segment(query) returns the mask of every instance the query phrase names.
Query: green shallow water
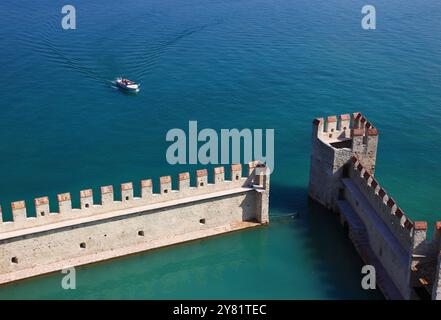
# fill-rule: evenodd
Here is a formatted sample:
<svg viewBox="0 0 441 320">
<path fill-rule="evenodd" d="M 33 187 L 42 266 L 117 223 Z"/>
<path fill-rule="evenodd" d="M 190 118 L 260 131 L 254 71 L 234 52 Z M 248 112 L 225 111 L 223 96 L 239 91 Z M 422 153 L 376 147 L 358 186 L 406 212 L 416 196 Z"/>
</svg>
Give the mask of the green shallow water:
<svg viewBox="0 0 441 320">
<path fill-rule="evenodd" d="M 362 264 L 346 237 L 341 233 L 341 227 L 333 216 L 315 206 L 303 209 L 298 220 L 291 217 L 274 217 L 270 226 L 205 239 L 131 256 L 77 269 L 77 290 L 63 290 L 60 285 L 63 274 L 59 273 L 34 279 L 29 279 L 0 289 L 0 297 L 11 299 L 21 298 L 64 299 L 171 299 L 267 299 L 271 298 L 324 299 L 381 298 L 381 294 L 362 291 L 359 286 L 360 276 L 356 270 L 361 270 Z"/>
<path fill-rule="evenodd" d="M 62 1 L 36 1 L 1 2 L 0 41 L 1 46 L 0 65 L 4 81 L 0 87 L 1 124 L 0 129 L 0 200 L 5 218 L 10 215 L 9 202 L 25 199 L 31 212 L 34 197 L 48 195 L 54 208 L 57 193 L 71 192 L 76 205 L 79 190 L 92 187 L 97 195 L 99 186 L 143 179 L 196 169 L 200 166 L 171 166 L 166 161 L 166 132 L 172 128 L 187 128 L 189 120 L 197 120 L 200 128 L 275 128 L 275 171 L 272 177 L 271 226 L 193 242 L 78 269 L 77 290 L 61 290 L 61 272 L 0 287 L 0 298 L 147 298 L 314 298 L 323 299 L 360 298 L 382 298 L 378 293 L 360 290 L 361 262 L 333 215 L 308 201 L 306 191 L 308 179 L 311 121 L 316 116 L 361 111 L 381 130 L 376 175 L 382 184 L 412 219 L 439 220 L 441 173 L 438 167 L 441 159 L 441 52 L 441 5 L 437 0 L 372 2 L 377 8 L 377 31 L 365 31 L 360 26 L 362 1 L 251 0 L 127 1 L 123 4 L 106 1 L 74 1 L 77 11 L 77 31 L 63 31 L 60 26 Z M 143 83 L 143 90 L 137 96 L 128 96 L 112 88 L 110 81 L 120 74 Z M 299 218 L 289 218 L 296 211 Z"/>
</svg>

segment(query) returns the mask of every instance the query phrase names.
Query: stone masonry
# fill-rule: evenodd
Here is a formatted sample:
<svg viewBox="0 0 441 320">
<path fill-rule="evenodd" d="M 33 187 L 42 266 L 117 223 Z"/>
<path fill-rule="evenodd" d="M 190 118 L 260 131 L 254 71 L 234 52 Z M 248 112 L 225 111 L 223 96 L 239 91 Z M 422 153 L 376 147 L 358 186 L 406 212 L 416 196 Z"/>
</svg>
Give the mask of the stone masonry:
<svg viewBox="0 0 441 320">
<path fill-rule="evenodd" d="M 441 230 L 441 222 L 436 223 L 434 234 L 431 241 L 427 241 L 427 223 L 422 221 L 415 222 L 408 218 L 396 202 L 385 190 L 374 176 L 375 170 L 378 139 L 378 130 L 360 112 L 351 115 L 329 116 L 325 119 L 319 117 L 313 121 L 312 147 L 310 169 L 309 197 L 337 213 L 356 249 L 366 264 L 372 265 L 376 268 L 377 284 L 387 299 L 441 299 L 441 260 L 440 256 Z"/>
<path fill-rule="evenodd" d="M 35 199 L 36 217 L 28 217 L 24 200 L 12 203 L 13 221 L 0 221 L 0 284 L 55 271 L 74 266 L 83 265 L 151 249 L 269 223 L 268 207 L 269 197 L 269 170 L 261 163 L 255 161 L 248 164 L 248 174 L 242 177 L 242 166 L 238 164 L 231 166 L 231 180 L 225 180 L 224 167 L 214 168 L 213 181 L 209 183 L 207 170 L 197 170 L 195 180 L 195 187 L 190 186 L 190 173 L 179 174 L 178 190 L 172 190 L 172 176 L 160 177 L 160 193 L 153 193 L 152 183 L 151 179 L 141 180 L 141 191 L 139 197 L 134 194 L 132 182 L 120 184 L 121 201 L 115 201 L 113 185 L 101 187 L 101 204 L 94 203 L 92 189 L 80 190 L 80 208 L 72 208 L 70 193 L 58 194 L 58 212 L 50 212 L 48 196 Z"/>
</svg>

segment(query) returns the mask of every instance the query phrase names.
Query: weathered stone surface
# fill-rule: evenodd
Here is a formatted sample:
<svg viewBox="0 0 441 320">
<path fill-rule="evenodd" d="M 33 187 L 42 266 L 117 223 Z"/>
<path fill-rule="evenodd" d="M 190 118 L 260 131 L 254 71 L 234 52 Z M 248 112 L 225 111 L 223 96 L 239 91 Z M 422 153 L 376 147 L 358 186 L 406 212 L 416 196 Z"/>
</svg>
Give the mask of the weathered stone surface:
<svg viewBox="0 0 441 320">
<path fill-rule="evenodd" d="M 93 204 L 92 189 L 80 191 L 80 209 L 72 208 L 70 194 L 62 194 L 58 196 L 59 212 L 49 213 L 49 202 L 46 197 L 36 199 L 37 218 L 27 218 L 25 201 L 21 201 L 12 203 L 14 222 L 0 223 L 0 284 L 44 273 L 55 271 L 66 267 L 90 263 L 163 246 L 269 223 L 269 176 L 265 186 L 248 187 L 247 177 L 224 181 L 208 184 L 207 170 L 199 170 L 196 176 L 198 182 L 204 182 L 203 187 L 192 188 L 188 185 L 183 190 L 172 190 L 171 177 L 167 176 L 160 179 L 161 193 L 155 194 L 151 192 L 152 188 L 151 180 L 144 180 L 141 184 L 141 197 L 134 197 L 133 183 L 121 183 L 121 201 L 113 200 L 113 186 L 101 187 L 101 204 Z M 180 181 L 190 182 L 190 176 L 185 173 Z M 216 170 L 217 174 L 224 174 L 223 168 Z M 241 171 L 241 165 L 233 168 Z"/>
<path fill-rule="evenodd" d="M 359 251 L 366 262 L 379 263 L 387 276 L 380 287 L 388 297 L 397 297 L 394 287 L 403 299 L 412 299 L 416 297 L 414 287 L 424 287 L 436 299 L 441 299 L 441 259 L 439 254 L 441 246 L 441 223 L 436 224 L 435 233 L 431 242 L 426 239 L 427 225 L 425 221 L 414 222 L 406 216 L 396 202 L 380 185 L 378 180 L 374 178 L 378 140 L 378 130 L 361 113 L 357 112 L 352 114 L 352 127 L 349 128 L 349 115 L 338 116 L 340 123 L 334 131 L 335 116 L 327 117 L 325 129 L 322 118 L 316 119 L 313 123 L 312 146 L 309 191 L 309 196 L 330 209 L 336 211 L 343 207 L 357 215 L 356 219 L 362 223 L 368 240 L 369 251 L 373 255 L 365 256 L 363 249 Z M 351 237 L 356 237 L 354 231 L 350 230 Z"/>
</svg>

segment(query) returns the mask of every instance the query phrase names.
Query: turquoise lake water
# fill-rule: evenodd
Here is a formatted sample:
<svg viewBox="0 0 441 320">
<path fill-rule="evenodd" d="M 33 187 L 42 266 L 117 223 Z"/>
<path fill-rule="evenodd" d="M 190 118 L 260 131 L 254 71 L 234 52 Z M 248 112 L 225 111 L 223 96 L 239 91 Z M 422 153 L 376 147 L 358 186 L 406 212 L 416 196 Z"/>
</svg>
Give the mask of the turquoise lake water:
<svg viewBox="0 0 441 320">
<path fill-rule="evenodd" d="M 406 0 L 370 1 L 377 8 L 377 30 L 365 31 L 360 26 L 364 1 L 344 0 L 317 1 L 305 0 L 253 0 L 69 1 L 77 10 L 77 30 L 61 29 L 61 9 L 65 1 L 0 1 L 0 69 L 2 73 L 0 143 L 0 199 L 5 217 L 10 215 L 9 202 L 25 199 L 31 212 L 34 197 L 48 195 L 55 206 L 57 193 L 71 192 L 76 205 L 79 190 L 92 187 L 97 195 L 99 186 L 151 178 L 197 169 L 201 166 L 170 166 L 166 160 L 166 132 L 172 128 L 187 128 L 189 120 L 197 120 L 200 128 L 275 128 L 275 170 L 272 176 L 270 226 L 189 243 L 77 269 L 77 290 L 61 290 L 61 272 L 0 287 L 0 298 L 88 299 L 95 298 L 145 299 L 180 298 L 382 299 L 380 293 L 361 290 L 361 261 L 333 215 L 307 199 L 311 122 L 314 117 L 361 111 L 379 128 L 380 134 L 376 175 L 381 183 L 411 218 L 435 221 L 441 218 L 441 71 L 441 3 L 437 0 L 415 1 Z M 137 95 L 127 95 L 111 87 L 110 81 L 120 75 L 142 82 L 143 90 Z"/>
</svg>

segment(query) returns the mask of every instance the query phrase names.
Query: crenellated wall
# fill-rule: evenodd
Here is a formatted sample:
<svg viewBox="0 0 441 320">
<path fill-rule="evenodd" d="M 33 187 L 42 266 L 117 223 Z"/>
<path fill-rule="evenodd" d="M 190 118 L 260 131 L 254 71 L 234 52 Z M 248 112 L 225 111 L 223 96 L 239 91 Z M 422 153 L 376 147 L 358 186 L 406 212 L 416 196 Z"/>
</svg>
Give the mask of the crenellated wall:
<svg viewBox="0 0 441 320">
<path fill-rule="evenodd" d="M 349 163 L 348 177 L 343 177 L 344 191 L 344 198 L 363 223 L 366 230 L 367 237 L 370 248 L 387 272 L 388 276 L 399 291 L 402 297 L 406 298 L 410 296 L 410 288 L 409 284 L 410 270 L 409 266 L 412 246 L 412 234 L 414 223 L 403 214 L 402 210 L 398 208 L 393 200 L 367 171 L 354 156 Z"/>
<path fill-rule="evenodd" d="M 92 189 L 80 190 L 80 208 L 72 208 L 70 193 L 58 194 L 58 212 L 50 212 L 48 197 L 35 198 L 36 217 L 27 217 L 25 201 L 12 202 L 13 221 L 0 223 L 0 284 L 44 273 L 55 271 L 70 266 L 80 265 L 103 260 L 150 249 L 268 223 L 269 179 L 267 167 L 257 162 L 251 162 L 248 166 L 248 176 L 242 177 L 242 165 L 231 165 L 231 180 L 225 180 L 224 167 L 215 168 L 212 182 L 208 182 L 208 173 L 206 169 L 196 171 L 196 187 L 190 187 L 190 174 L 187 172 L 179 174 L 178 190 L 172 190 L 172 176 L 164 176 L 159 179 L 159 193 L 152 193 L 153 185 L 150 179 L 142 180 L 140 197 L 135 196 L 132 182 L 122 183 L 119 189 L 121 200 L 115 202 L 113 185 L 101 187 L 101 203 L 94 203 Z"/>
<path fill-rule="evenodd" d="M 351 159 L 352 166 L 350 165 L 349 175 L 350 179 L 367 200 L 369 204 L 378 216 L 389 229 L 404 250 L 409 250 L 412 244 L 412 231 L 414 226 L 414 222 L 404 214 L 403 210 L 399 208 L 395 201 L 368 172 L 361 164 L 359 160 L 354 155 Z"/>
<path fill-rule="evenodd" d="M 310 172 L 309 193 L 310 197 L 330 209 L 336 210 L 336 201 L 339 188 L 341 184 L 342 170 L 344 164 L 354 155 L 358 157 L 368 171 L 373 175 L 375 170 L 376 154 L 378 139 L 378 130 L 358 112 L 351 114 L 345 114 L 338 116 L 329 116 L 325 118 L 317 118 L 313 121 L 312 140 L 312 146 L 310 164 Z"/>
<path fill-rule="evenodd" d="M 309 192 L 311 198 L 340 214 L 340 220 L 348 228 L 349 236 L 365 262 L 374 265 L 378 273 L 376 282 L 387 298 L 394 299 L 424 299 L 431 296 L 435 299 L 441 299 L 441 260 L 440 255 L 441 233 L 441 223 L 437 223 L 431 241 L 427 240 L 427 223 L 423 221 L 412 221 L 398 205 L 394 198 L 387 193 L 374 176 L 375 170 L 378 139 L 378 130 L 359 112 L 350 114 L 315 119 L 313 123 L 312 146 Z"/>
</svg>

